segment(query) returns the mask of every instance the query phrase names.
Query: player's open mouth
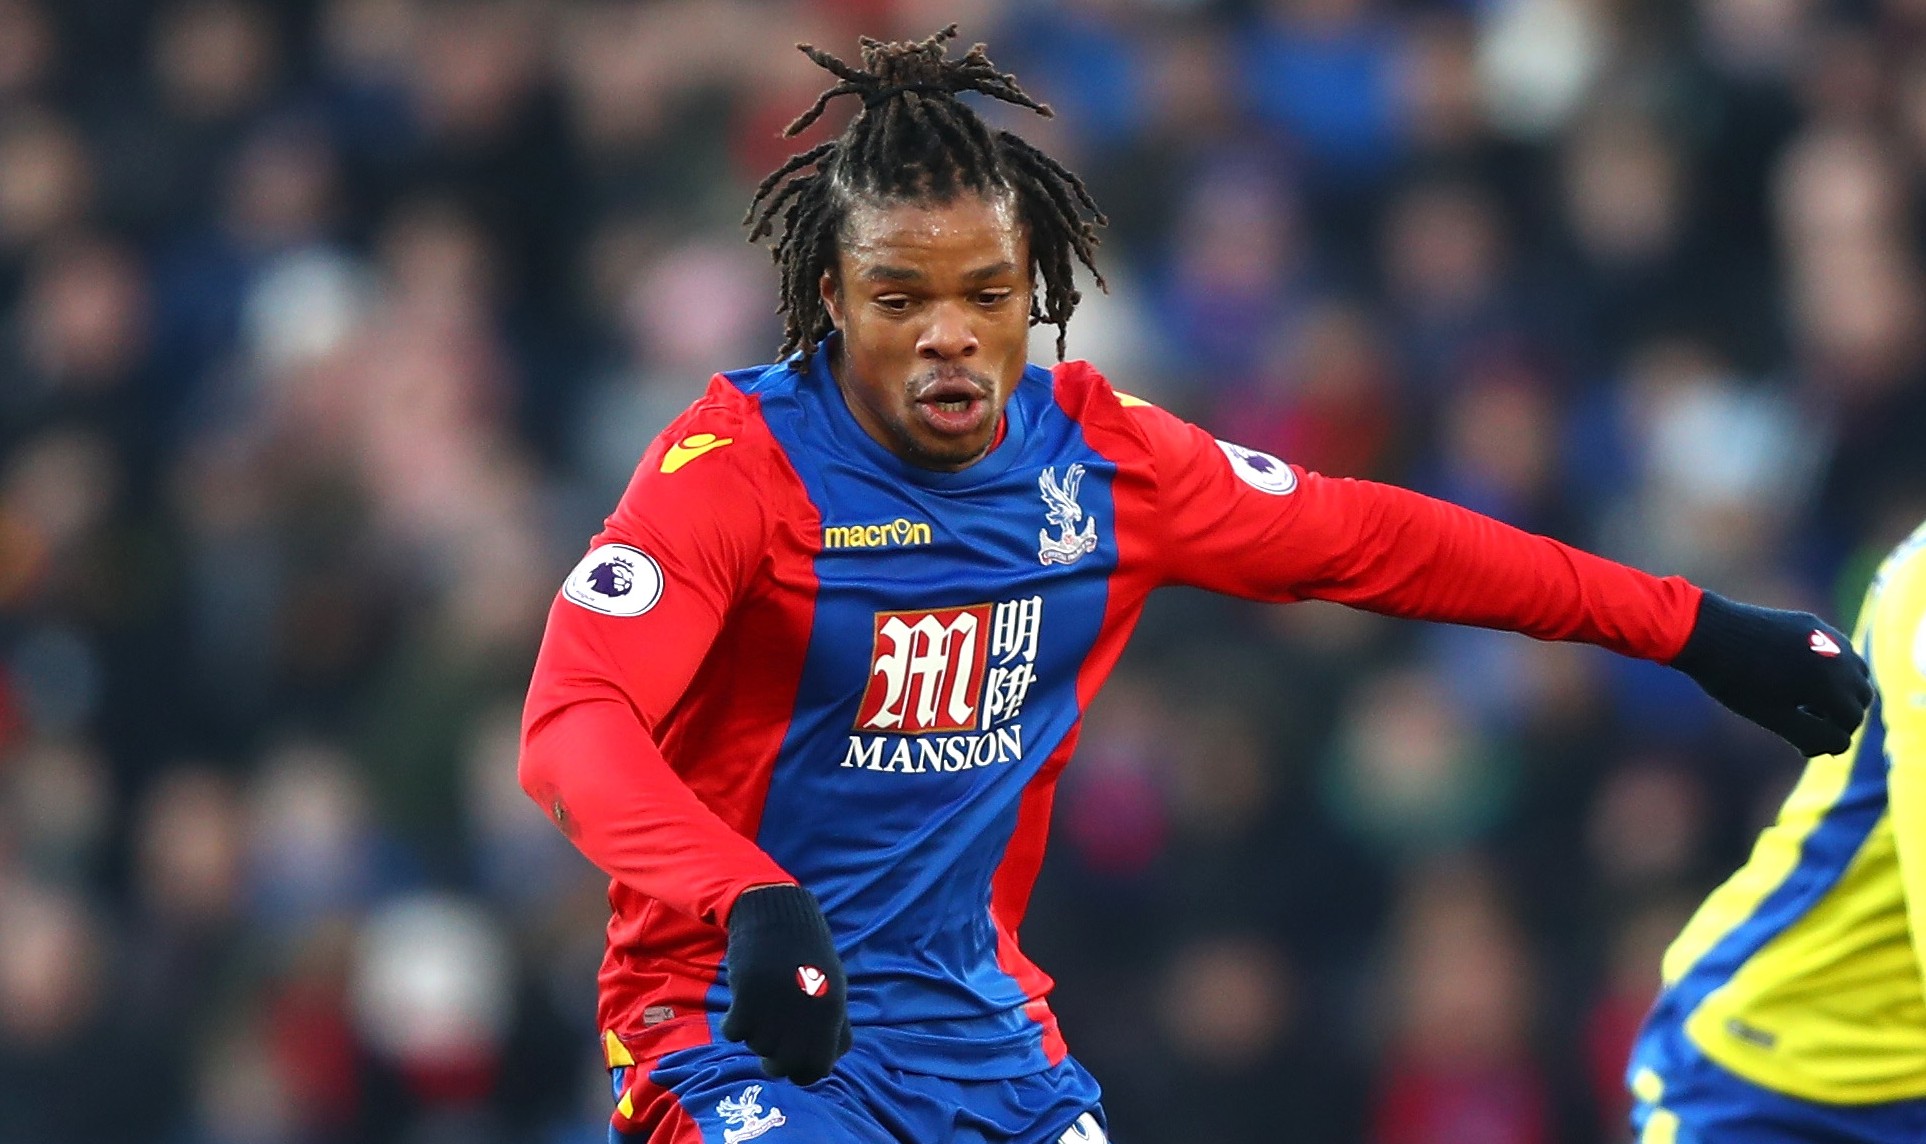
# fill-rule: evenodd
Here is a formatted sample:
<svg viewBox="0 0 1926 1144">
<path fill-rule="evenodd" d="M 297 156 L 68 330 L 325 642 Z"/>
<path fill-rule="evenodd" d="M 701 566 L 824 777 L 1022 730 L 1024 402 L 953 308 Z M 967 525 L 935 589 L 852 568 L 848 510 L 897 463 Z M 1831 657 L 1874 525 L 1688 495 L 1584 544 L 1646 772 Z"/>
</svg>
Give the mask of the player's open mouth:
<svg viewBox="0 0 1926 1144">
<path fill-rule="evenodd" d="M 966 436 L 981 430 L 989 416 L 990 402 L 985 391 L 969 380 L 957 378 L 936 381 L 917 397 L 914 403 L 925 425 L 936 433 L 948 436 Z"/>
</svg>

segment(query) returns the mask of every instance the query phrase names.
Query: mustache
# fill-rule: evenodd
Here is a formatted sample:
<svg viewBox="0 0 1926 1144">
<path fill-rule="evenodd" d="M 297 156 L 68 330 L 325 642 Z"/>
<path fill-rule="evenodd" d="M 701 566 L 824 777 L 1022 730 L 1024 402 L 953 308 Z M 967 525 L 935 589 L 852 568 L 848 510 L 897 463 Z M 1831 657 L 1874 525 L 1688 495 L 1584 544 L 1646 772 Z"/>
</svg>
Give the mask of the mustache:
<svg viewBox="0 0 1926 1144">
<path fill-rule="evenodd" d="M 988 398 L 994 391 L 995 387 L 992 379 L 966 367 L 947 363 L 912 378 L 909 387 L 912 398 L 919 400 L 936 389 L 962 383 L 975 390 L 979 397 Z"/>
</svg>

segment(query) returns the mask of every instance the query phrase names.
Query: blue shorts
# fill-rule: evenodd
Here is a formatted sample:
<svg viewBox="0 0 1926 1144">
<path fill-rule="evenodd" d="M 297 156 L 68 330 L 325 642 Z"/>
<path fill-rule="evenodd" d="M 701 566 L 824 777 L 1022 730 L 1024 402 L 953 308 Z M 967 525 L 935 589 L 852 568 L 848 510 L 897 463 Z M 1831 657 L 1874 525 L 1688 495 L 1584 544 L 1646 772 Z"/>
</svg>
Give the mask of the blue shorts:
<svg viewBox="0 0 1926 1144">
<path fill-rule="evenodd" d="M 653 1063 L 644 1083 L 631 1086 L 633 1069 L 620 1067 L 611 1073 L 616 1100 L 630 1096 L 628 1129 L 611 1126 L 610 1144 L 744 1144 L 759 1139 L 775 1144 L 1103 1144 L 1108 1139 L 1096 1081 L 1070 1057 L 1047 1071 L 1008 1080 L 959 1080 L 905 1072 L 887 1065 L 862 1048 L 859 1044 L 839 1060 L 831 1076 L 807 1088 L 764 1075 L 757 1057 L 738 1044 L 723 1042 L 670 1053 Z"/>
<path fill-rule="evenodd" d="M 1744 1080 L 1713 1062 L 1674 1024 L 1653 1023 L 1640 1036 L 1627 1075 L 1637 1101 L 1632 1116 L 1638 1144 L 1919 1144 L 1926 1141 L 1926 1099 L 1863 1105 L 1826 1104 L 1788 1096 Z"/>
</svg>

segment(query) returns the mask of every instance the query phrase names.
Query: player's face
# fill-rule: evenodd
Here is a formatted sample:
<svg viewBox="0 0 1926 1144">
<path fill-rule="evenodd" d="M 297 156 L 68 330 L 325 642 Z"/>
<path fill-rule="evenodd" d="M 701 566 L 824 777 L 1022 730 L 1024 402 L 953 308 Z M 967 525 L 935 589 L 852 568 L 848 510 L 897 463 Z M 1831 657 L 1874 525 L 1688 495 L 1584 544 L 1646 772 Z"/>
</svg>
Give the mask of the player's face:
<svg viewBox="0 0 1926 1144">
<path fill-rule="evenodd" d="M 906 460 L 925 468 L 954 471 L 971 465 L 990 449 L 1005 404 L 1026 366 L 1032 289 L 1028 239 L 1011 198 L 961 194 L 949 203 L 859 203 L 851 208 L 840 238 L 835 274 L 825 273 L 820 287 L 832 321 L 843 337 L 834 373 L 858 423 L 875 439 Z"/>
</svg>

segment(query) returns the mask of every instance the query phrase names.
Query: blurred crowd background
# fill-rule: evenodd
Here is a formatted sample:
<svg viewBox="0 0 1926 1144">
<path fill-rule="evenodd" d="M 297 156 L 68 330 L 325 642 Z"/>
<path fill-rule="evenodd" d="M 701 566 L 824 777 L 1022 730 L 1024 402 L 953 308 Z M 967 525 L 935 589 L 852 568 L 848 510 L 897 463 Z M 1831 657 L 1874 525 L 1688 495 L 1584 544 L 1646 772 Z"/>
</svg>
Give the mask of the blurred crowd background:
<svg viewBox="0 0 1926 1144">
<path fill-rule="evenodd" d="M 767 360 L 779 340 L 772 268 L 736 225 L 755 181 L 796 147 L 776 134 L 829 81 L 791 46 L 925 35 L 953 19 L 1058 112 L 1050 122 L 986 108 L 1084 174 L 1113 220 L 1101 254 L 1111 284 L 1071 324 L 1070 353 L 1226 437 L 1326 472 L 1395 481 L 1728 594 L 1850 618 L 1874 557 L 1926 513 L 1926 4 L 1918 0 L 906 0 L 902 1 L 0 0 L 0 1144 L 575 1144 L 599 1139 L 609 1106 L 592 1023 L 604 884 L 515 789 L 517 711 L 548 602 L 653 434 L 719 370 Z M 1664 670 L 1594 651 L 1304 605 L 1279 609 L 1177 592 L 1156 601 L 1069 769 L 1024 944 L 1055 976 L 1068 1040 L 1101 1080 L 1120 1143 L 1542 1144 L 1623 1141 L 1619 1070 L 1669 937 L 1772 813 L 1799 761 Z"/>
</svg>

